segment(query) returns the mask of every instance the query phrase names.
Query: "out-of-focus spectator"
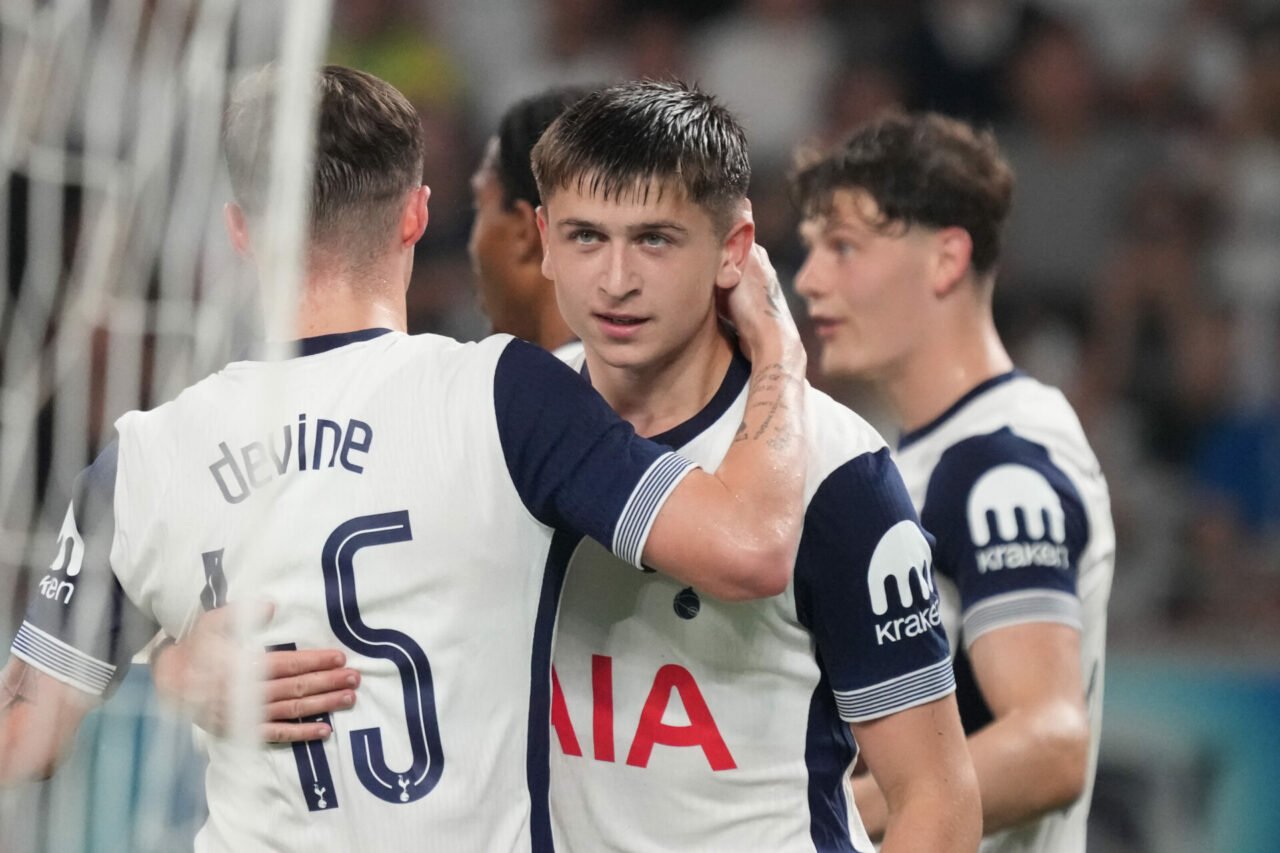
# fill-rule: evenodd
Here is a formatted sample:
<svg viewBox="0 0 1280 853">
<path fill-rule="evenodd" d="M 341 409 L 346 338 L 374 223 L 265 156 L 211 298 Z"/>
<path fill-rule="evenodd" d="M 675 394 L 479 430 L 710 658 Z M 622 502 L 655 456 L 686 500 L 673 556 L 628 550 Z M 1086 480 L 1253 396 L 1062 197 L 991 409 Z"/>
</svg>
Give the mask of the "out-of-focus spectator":
<svg viewBox="0 0 1280 853">
<path fill-rule="evenodd" d="M 823 17 L 819 0 L 746 0 L 739 11 L 710 23 L 694 49 L 695 75 L 705 89 L 719 96 L 743 121 L 751 145 L 753 165 L 757 172 L 774 171 L 786 163 L 796 140 L 810 137 L 818 125 L 828 71 L 837 65 L 839 42 L 837 30 Z"/>
<path fill-rule="evenodd" d="M 822 128 L 817 135 L 817 143 L 823 146 L 835 145 L 859 125 L 887 111 L 904 108 L 908 93 L 904 81 L 888 64 L 878 62 L 853 60 L 838 68 L 828 82 Z"/>
<path fill-rule="evenodd" d="M 1107 118 L 1099 73 L 1082 34 L 1066 21 L 1044 18 L 1037 22 L 1021 45 L 1014 62 L 1011 84 L 1018 111 L 998 135 L 1018 177 L 1017 199 L 1006 232 L 1007 249 L 1003 275 L 1017 284 L 1003 296 L 1004 308 L 1015 316 L 1020 334 L 1042 322 L 1066 322 L 1074 332 L 1083 326 L 1093 286 L 1116 233 L 1120 214 L 1140 174 L 1158 160 L 1158 150 L 1141 130 Z"/>
<path fill-rule="evenodd" d="M 1010 60 L 1027 25 L 1028 11 L 1023 0 L 925 0 L 917 26 L 906 36 L 903 67 L 912 75 L 912 108 L 934 110 L 979 123 L 987 123 L 1004 117 L 1008 111 L 1004 81 Z"/>
<path fill-rule="evenodd" d="M 1280 345 L 1276 319 L 1280 314 L 1280 12 L 1254 30 L 1239 108 L 1228 123 L 1225 140 L 1218 143 L 1223 163 L 1222 177 L 1217 181 L 1225 214 L 1225 228 L 1212 257 L 1223 287 L 1223 295 L 1236 314 L 1240 348 L 1237 352 L 1237 392 L 1242 403 L 1259 404 L 1275 399 L 1280 391 Z"/>
<path fill-rule="evenodd" d="M 508 105 L 535 92 L 557 85 L 593 85 L 611 82 L 627 75 L 626 50 L 619 43 L 622 4 L 614 0 L 530 0 L 513 3 L 508 0 L 449 0 L 439 3 L 438 19 L 468 65 L 479 127 L 493 127 Z"/>
<path fill-rule="evenodd" d="M 431 36 L 435 30 L 426 6 L 411 0 L 357 0 L 335 4 L 333 32 L 330 48 L 330 58 L 334 63 L 361 69 L 393 83 L 420 111 L 452 106 L 462 99 L 464 92 L 464 73 L 443 41 Z"/>
</svg>

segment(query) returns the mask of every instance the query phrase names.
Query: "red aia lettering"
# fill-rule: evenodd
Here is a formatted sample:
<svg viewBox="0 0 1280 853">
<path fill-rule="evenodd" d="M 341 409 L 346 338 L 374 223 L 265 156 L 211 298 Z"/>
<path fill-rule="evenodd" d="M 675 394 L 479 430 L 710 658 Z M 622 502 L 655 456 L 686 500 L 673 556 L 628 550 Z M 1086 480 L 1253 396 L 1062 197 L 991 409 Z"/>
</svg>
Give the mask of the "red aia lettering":
<svg viewBox="0 0 1280 853">
<path fill-rule="evenodd" d="M 551 724 L 558 737 L 563 754 L 579 757 L 583 754 L 567 710 L 567 706 L 557 674 L 553 666 L 551 674 L 552 684 Z"/>
<path fill-rule="evenodd" d="M 626 763 L 632 766 L 647 767 L 654 744 L 682 747 L 700 746 L 714 771 L 734 769 L 736 765 L 692 676 L 687 670 L 677 664 L 668 664 L 659 669 L 641 714 L 639 724 Z M 689 726 L 671 726 L 661 722 L 673 691 L 678 691 L 689 721 Z"/>
<path fill-rule="evenodd" d="M 611 762 L 615 761 L 613 730 L 612 658 L 606 656 L 592 655 L 593 729 L 593 745 L 595 760 Z"/>
<path fill-rule="evenodd" d="M 659 669 L 644 705 L 626 762 L 630 766 L 647 767 L 654 746 L 700 747 L 713 771 L 736 769 L 736 764 L 691 673 L 680 665 L 668 664 Z M 615 762 L 612 657 L 592 655 L 592 746 L 595 760 Z M 565 755 L 581 757 L 583 753 L 567 709 L 567 703 L 556 672 L 553 666 L 551 723 Z M 689 721 L 689 725 L 673 726 L 662 722 L 673 692 L 678 692 Z"/>
</svg>

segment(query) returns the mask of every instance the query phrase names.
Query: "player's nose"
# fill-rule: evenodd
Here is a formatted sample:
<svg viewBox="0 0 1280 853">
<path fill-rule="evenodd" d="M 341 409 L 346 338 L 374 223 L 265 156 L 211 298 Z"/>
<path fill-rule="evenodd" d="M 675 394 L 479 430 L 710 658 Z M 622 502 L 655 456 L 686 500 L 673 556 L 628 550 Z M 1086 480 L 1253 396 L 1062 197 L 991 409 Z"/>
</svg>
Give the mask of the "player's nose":
<svg viewBox="0 0 1280 853">
<path fill-rule="evenodd" d="M 610 250 L 607 266 L 602 272 L 600 287 L 605 294 L 614 299 L 622 299 L 640 288 L 640 281 L 638 275 L 628 262 L 624 246 L 619 246 Z"/>
<path fill-rule="evenodd" d="M 820 280 L 814 269 L 811 255 L 806 257 L 795 277 L 794 284 L 797 294 L 805 298 L 807 302 L 812 300 L 820 293 Z"/>
</svg>

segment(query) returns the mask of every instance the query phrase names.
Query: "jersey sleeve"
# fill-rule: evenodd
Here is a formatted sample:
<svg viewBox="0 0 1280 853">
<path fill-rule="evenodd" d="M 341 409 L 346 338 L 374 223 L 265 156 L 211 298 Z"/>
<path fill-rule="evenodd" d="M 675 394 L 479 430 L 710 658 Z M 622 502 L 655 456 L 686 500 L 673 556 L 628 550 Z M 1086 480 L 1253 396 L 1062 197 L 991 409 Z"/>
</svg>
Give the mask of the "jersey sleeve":
<svg viewBox="0 0 1280 853">
<path fill-rule="evenodd" d="M 551 527 L 594 538 L 620 558 L 638 567 L 651 526 L 665 501 L 694 464 L 659 445 L 638 436 L 580 376 L 547 352 L 517 339 L 507 346 L 495 366 L 494 393 L 499 436 L 510 476 L 525 506 L 534 517 Z"/>
<path fill-rule="evenodd" d="M 933 576 L 930 542 L 921 527 L 902 480 L 886 449 L 852 458 L 826 478 L 808 505 L 795 570 L 795 589 L 798 617 L 814 636 L 817 658 L 831 685 L 841 718 L 850 723 L 875 719 L 943 697 L 956 689 Z"/>
<path fill-rule="evenodd" d="M 31 592 L 27 611 L 11 646 L 13 655 L 58 680 L 94 696 L 108 696 L 123 678 L 132 655 L 154 635 L 158 626 L 129 601 L 112 569 L 110 555 L 115 532 L 114 511 L 117 447 L 113 442 L 76 480 L 70 502 L 57 538 L 56 552 L 44 575 Z"/>
<path fill-rule="evenodd" d="M 923 525 L 936 537 L 938 569 L 954 581 L 959 594 L 964 645 L 967 649 L 978 637 L 998 627 L 1031 622 L 1053 622 L 1080 628 L 1080 605 L 1076 589 L 1080 557 L 1088 538 L 1087 518 L 1081 497 L 1065 473 L 1052 461 L 1046 449 L 1005 429 L 986 435 L 973 437 L 952 446 L 942 456 L 931 477 L 922 512 Z"/>
</svg>

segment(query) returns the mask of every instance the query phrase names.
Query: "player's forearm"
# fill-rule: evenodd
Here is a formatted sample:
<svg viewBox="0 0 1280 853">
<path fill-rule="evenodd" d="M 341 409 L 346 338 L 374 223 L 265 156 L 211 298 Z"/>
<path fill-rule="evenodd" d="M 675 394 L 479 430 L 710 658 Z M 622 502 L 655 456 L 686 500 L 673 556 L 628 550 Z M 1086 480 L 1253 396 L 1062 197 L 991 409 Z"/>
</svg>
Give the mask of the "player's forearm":
<svg viewBox="0 0 1280 853">
<path fill-rule="evenodd" d="M 58 696 L 72 689 L 54 682 L 17 659 L 11 659 L 0 675 L 0 785 L 5 786 L 47 778 L 52 774 L 71 743 L 85 709 L 58 701 Z"/>
<path fill-rule="evenodd" d="M 1089 733 L 1087 718 L 1073 706 L 1050 706 L 1034 709 L 1016 709 L 970 737 L 968 743 L 981 790 L 985 831 L 989 833 L 1025 823 L 1072 804 L 1083 792 L 1088 761 Z"/>
<path fill-rule="evenodd" d="M 888 820 L 888 805 L 874 777 L 869 773 L 864 773 L 853 778 L 852 787 L 854 803 L 866 831 L 872 841 L 880 841 L 884 834 Z"/>
<path fill-rule="evenodd" d="M 726 531 L 738 550 L 751 552 L 742 564 L 754 567 L 752 575 L 742 578 L 746 587 L 764 594 L 777 594 L 788 584 L 803 521 L 803 500 L 808 447 L 804 438 L 804 390 L 805 354 L 798 342 L 780 341 L 755 353 L 744 417 L 733 443 L 716 474 L 732 500 L 727 502 L 732 515 L 725 520 Z"/>
<path fill-rule="evenodd" d="M 977 849 L 982 835 L 981 806 L 975 785 L 949 788 L 923 789 L 908 795 L 903 803 L 889 809 L 880 853 L 914 853 L 918 851 L 934 851 L 938 853 L 971 853 Z"/>
</svg>

